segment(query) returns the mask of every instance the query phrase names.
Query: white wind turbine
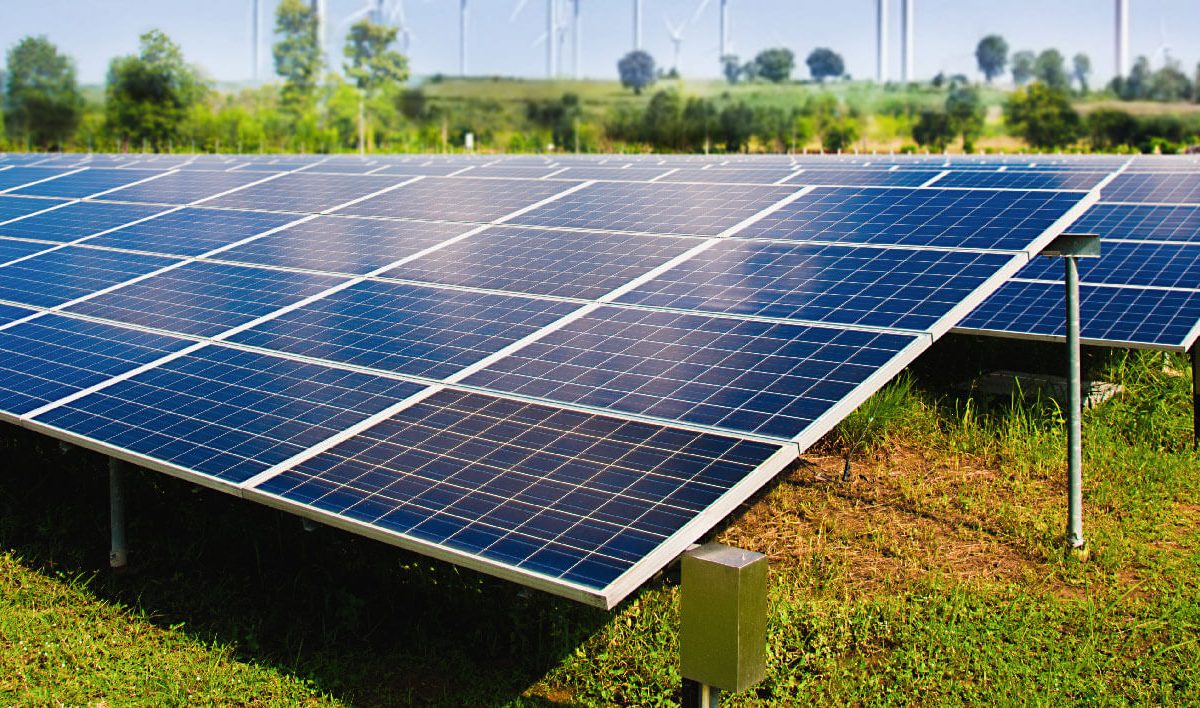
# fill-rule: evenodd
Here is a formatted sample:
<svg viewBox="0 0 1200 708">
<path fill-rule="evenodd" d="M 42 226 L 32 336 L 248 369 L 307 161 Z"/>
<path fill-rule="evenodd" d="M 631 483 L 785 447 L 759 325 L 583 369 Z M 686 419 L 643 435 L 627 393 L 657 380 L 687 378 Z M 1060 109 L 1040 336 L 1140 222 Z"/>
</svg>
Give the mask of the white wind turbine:
<svg viewBox="0 0 1200 708">
<path fill-rule="evenodd" d="M 672 68 L 678 74 L 682 42 L 683 42 L 683 31 L 686 25 L 684 22 L 676 27 L 664 13 L 663 19 L 673 45 L 673 59 Z"/>
</svg>

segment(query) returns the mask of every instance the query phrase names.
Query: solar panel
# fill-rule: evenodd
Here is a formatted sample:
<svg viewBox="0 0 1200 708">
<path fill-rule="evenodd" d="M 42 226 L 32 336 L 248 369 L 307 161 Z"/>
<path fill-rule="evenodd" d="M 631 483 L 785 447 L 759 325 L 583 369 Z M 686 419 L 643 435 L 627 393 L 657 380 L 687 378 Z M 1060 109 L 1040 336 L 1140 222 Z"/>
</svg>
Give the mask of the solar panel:
<svg viewBox="0 0 1200 708">
<path fill-rule="evenodd" d="M 930 329 L 1007 264 L 1011 257 L 1003 254 L 729 241 L 721 243 L 619 298 L 618 302 L 721 313 L 806 320 L 825 323 L 924 330 Z"/>
<path fill-rule="evenodd" d="M 1079 263 L 1080 283 L 1200 289 L 1200 248 L 1193 245 L 1122 242 L 1103 243 L 1101 258 L 1080 259 Z M 1041 258 L 1031 262 L 1017 274 L 1017 278 L 1060 281 L 1065 278 L 1061 260 Z"/>
<path fill-rule="evenodd" d="M 51 199 L 40 199 L 0 196 L 0 225 L 6 224 L 12 220 L 56 207 L 65 203 L 63 200 Z"/>
<path fill-rule="evenodd" d="M 581 231 L 546 230 L 514 227 L 491 227 L 479 233 L 386 272 L 383 276 L 426 282 L 554 296 L 596 299 L 697 245 L 697 239 Z"/>
<path fill-rule="evenodd" d="M 1081 338 L 1087 344 L 1161 348 L 1185 351 L 1197 340 L 1197 326 L 1200 321 L 1200 292 L 1103 286 L 1083 284 L 1080 289 Z M 1062 340 L 1065 336 L 1065 292 L 1062 284 L 1010 280 L 958 325 L 956 332 Z"/>
<path fill-rule="evenodd" d="M 938 172 L 891 172 L 884 170 L 854 169 L 826 170 L 820 169 L 807 169 L 785 181 L 790 184 L 825 186 L 829 185 L 846 186 L 877 186 L 918 187 L 936 176 Z"/>
<path fill-rule="evenodd" d="M 599 182 L 585 187 L 562 198 L 519 216 L 512 222 L 529 225 L 673 234 L 715 235 L 754 215 L 765 208 L 795 193 L 795 187 L 767 187 L 743 185 L 715 185 L 654 183 L 650 184 L 630 184 L 611 182 Z"/>
<path fill-rule="evenodd" d="M 781 452 L 779 446 L 679 430 L 448 389 L 414 405 L 361 434 L 260 484 L 252 491 L 316 509 L 356 529 L 393 536 L 400 545 L 511 577 L 515 568 L 524 582 L 580 599 L 600 598 L 608 607 L 643 580 L 635 572 L 656 554 L 669 559 L 682 551 L 680 532 L 695 526 L 701 512 L 732 496 L 725 506 L 735 506 L 748 479 Z"/>
<path fill-rule="evenodd" d="M 1080 200 L 1078 193 L 880 188 L 823 188 L 819 187 L 750 225 L 734 236 L 779 239 L 858 243 L 862 244 L 1019 250 L 1027 248 Z"/>
<path fill-rule="evenodd" d="M 1125 173 L 1119 175 L 1107 186 L 1102 191 L 1102 200 L 1108 202 L 1178 204 L 1200 204 L 1200 173 Z"/>
<path fill-rule="evenodd" d="M 116 248 L 184 256 L 198 256 L 296 221 L 298 216 L 259 212 L 196 208 L 184 208 L 173 211 L 163 212 L 161 216 L 111 231 L 88 240 L 88 244 Z M 99 207 L 104 204 L 98 202 L 91 205 Z M 119 205 L 125 209 L 133 205 Z"/>
<path fill-rule="evenodd" d="M 1107 177 L 1108 172 L 1034 171 L 1020 171 L 1013 170 L 1001 172 L 962 171 L 951 172 L 935 182 L 938 188 L 997 188 L 1031 190 L 1091 190 Z"/>
<path fill-rule="evenodd" d="M 47 249 L 47 245 L 43 243 L 13 240 L 6 238 L 0 238 L 0 266 L 10 263 L 19 259 L 23 259 Z"/>
<path fill-rule="evenodd" d="M 0 227 L 0 236 L 37 239 L 46 241 L 65 242 L 74 241 L 163 212 L 163 207 L 131 204 L 117 204 L 98 202 L 79 202 L 9 222 Z"/>
<path fill-rule="evenodd" d="M 211 345 L 177 357 L 154 368 L 34 415 L 37 422 L 224 481 L 237 484 L 419 391 L 420 385 Z"/>
<path fill-rule="evenodd" d="M 664 167 L 625 167 L 601 165 L 583 165 L 569 167 L 555 175 L 555 179 L 582 180 L 650 181 L 667 173 L 670 168 Z"/>
<path fill-rule="evenodd" d="M 575 304 L 506 295 L 457 291 L 367 280 L 233 336 L 230 341 L 301 355 L 418 376 L 441 379 L 530 334 L 577 308 Z"/>
<path fill-rule="evenodd" d="M 87 170 L 67 175 L 33 185 L 13 190 L 11 194 L 73 198 L 82 198 L 165 174 L 160 171 L 152 170 L 85 169 Z"/>
<path fill-rule="evenodd" d="M 260 173 L 205 172 L 192 171 L 171 174 L 143 183 L 122 188 L 103 195 L 103 199 L 113 201 L 123 201 L 175 205 L 186 205 L 209 198 L 229 190 L 239 188 L 270 176 Z"/>
<path fill-rule="evenodd" d="M 38 307 L 54 307 L 83 296 L 89 296 L 112 286 L 155 271 L 178 262 L 172 259 L 76 247 L 62 247 L 0 267 L 0 299 Z"/>
<path fill-rule="evenodd" d="M 0 171 L 0 191 L 9 191 L 31 183 L 56 177 L 68 173 L 69 169 L 42 167 L 22 166 Z"/>
<path fill-rule="evenodd" d="M 333 175 L 306 173 L 294 173 L 245 188 L 205 202 L 205 206 L 299 212 L 304 213 L 320 213 L 350 200 L 363 197 L 403 182 L 403 178 L 361 175 Z"/>
<path fill-rule="evenodd" d="M 707 169 L 696 167 L 694 168 L 681 168 L 668 173 L 661 178 L 662 182 L 728 183 L 735 184 L 758 184 L 769 185 L 783 180 L 792 175 L 795 170 L 789 167 L 766 169 L 742 168 L 719 168 Z"/>
<path fill-rule="evenodd" d="M 1090 208 L 1071 229 L 1076 232 L 1099 234 L 1103 240 L 1144 240 L 1195 243 L 1200 244 L 1200 206 L 1149 206 L 1106 204 L 1101 203 Z"/>
<path fill-rule="evenodd" d="M 542 181 L 429 177 L 343 209 L 339 212 L 355 215 L 470 222 L 489 222 L 567 190 L 572 184 L 559 181 Z"/>
</svg>

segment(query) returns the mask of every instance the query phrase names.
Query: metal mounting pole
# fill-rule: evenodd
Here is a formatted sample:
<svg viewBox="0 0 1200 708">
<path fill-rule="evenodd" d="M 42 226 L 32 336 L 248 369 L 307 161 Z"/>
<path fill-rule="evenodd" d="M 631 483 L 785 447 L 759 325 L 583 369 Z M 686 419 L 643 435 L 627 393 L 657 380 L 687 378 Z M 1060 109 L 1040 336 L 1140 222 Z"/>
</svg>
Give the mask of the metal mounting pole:
<svg viewBox="0 0 1200 708">
<path fill-rule="evenodd" d="M 1192 381 L 1193 413 L 1193 450 L 1200 450 L 1200 341 L 1196 341 L 1190 351 Z"/>
<path fill-rule="evenodd" d="M 110 524 L 111 548 L 109 557 L 110 567 L 119 570 L 124 569 L 127 565 L 128 558 L 126 540 L 124 482 L 125 463 L 114 458 L 109 458 Z"/>
</svg>

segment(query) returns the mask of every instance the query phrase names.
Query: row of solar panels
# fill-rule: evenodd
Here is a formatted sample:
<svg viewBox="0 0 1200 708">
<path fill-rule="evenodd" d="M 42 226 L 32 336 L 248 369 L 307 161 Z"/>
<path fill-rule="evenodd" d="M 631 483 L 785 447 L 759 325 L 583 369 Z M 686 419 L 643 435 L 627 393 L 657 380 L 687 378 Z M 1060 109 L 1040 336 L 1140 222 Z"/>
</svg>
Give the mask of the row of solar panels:
<svg viewBox="0 0 1200 708">
<path fill-rule="evenodd" d="M 12 187 L 0 200 L 0 416 L 159 469 L 581 600 L 611 606 L 686 547 L 914 358 L 1080 214 L 1093 197 L 1081 192 L 853 188 L 330 175 L 198 171 L 149 175 L 91 169 Z M 114 172 L 142 182 L 113 186 Z"/>
</svg>

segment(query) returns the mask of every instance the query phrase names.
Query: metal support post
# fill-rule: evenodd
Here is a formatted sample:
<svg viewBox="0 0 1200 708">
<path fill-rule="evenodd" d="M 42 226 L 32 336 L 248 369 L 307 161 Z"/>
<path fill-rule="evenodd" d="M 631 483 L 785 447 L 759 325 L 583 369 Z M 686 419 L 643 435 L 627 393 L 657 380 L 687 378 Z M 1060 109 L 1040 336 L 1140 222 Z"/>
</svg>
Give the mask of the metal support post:
<svg viewBox="0 0 1200 708">
<path fill-rule="evenodd" d="M 765 673 L 767 602 L 767 558 L 761 554 L 713 543 L 688 551 L 682 558 L 681 586 L 680 671 L 683 678 L 683 706 L 691 708 L 715 708 L 721 691 L 738 692 L 747 689 L 762 679 Z"/>
<path fill-rule="evenodd" d="M 1192 381 L 1193 425 L 1193 450 L 1200 450 L 1200 341 L 1196 341 L 1190 351 Z"/>
<path fill-rule="evenodd" d="M 1068 542 L 1072 548 L 1082 548 L 1085 544 L 1082 528 L 1082 485 L 1081 456 L 1082 452 L 1081 437 L 1082 400 L 1081 387 L 1079 286 L 1077 257 L 1068 255 L 1064 258 L 1066 277 L 1066 331 L 1068 355 L 1068 527 Z"/>
<path fill-rule="evenodd" d="M 125 513 L 124 481 L 125 463 L 114 458 L 109 458 L 110 524 L 111 548 L 109 557 L 110 567 L 120 571 L 126 567 L 128 558 L 126 540 Z"/>
</svg>

